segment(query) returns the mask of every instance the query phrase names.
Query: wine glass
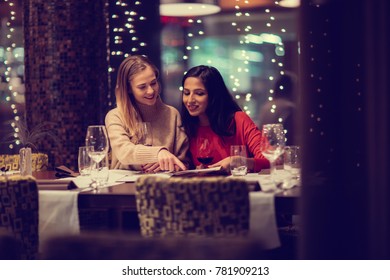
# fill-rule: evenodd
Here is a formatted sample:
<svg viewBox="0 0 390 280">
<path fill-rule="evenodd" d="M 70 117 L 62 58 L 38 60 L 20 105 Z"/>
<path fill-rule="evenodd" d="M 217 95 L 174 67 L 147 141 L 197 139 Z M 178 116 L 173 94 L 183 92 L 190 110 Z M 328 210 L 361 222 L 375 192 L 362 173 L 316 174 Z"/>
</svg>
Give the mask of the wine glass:
<svg viewBox="0 0 390 280">
<path fill-rule="evenodd" d="M 284 153 L 285 139 L 284 129 L 282 124 L 265 124 L 262 129 L 261 146 L 261 150 L 264 157 L 268 159 L 270 163 L 270 173 L 271 179 L 276 185 L 275 170 L 276 170 L 275 161 Z"/>
<path fill-rule="evenodd" d="M 203 137 L 199 137 L 197 141 L 197 152 L 198 150 L 197 156 L 197 160 L 203 165 L 207 165 L 211 163 L 213 159 L 212 154 L 211 142 L 210 139 Z"/>
<path fill-rule="evenodd" d="M 91 158 L 88 153 L 88 149 L 91 148 L 86 146 L 81 146 L 80 148 L 79 146 L 78 161 L 78 169 L 81 176 L 86 176 L 90 175 L 91 171 L 92 164 L 93 162 Z"/>
<path fill-rule="evenodd" d="M 109 147 L 108 138 L 106 129 L 104 125 L 94 125 L 92 126 L 88 126 L 87 131 L 85 143 L 86 143 L 88 154 L 94 162 L 93 172 L 99 172 L 98 168 L 98 164 L 104 159 L 107 154 Z M 96 189 L 98 186 L 98 180 L 96 180 L 97 175 L 95 173 L 93 180 L 96 184 Z"/>
<path fill-rule="evenodd" d="M 146 146 L 152 146 L 152 131 L 150 122 L 141 122 L 140 124 L 139 122 L 140 130 L 142 134 L 138 142 Z"/>
</svg>

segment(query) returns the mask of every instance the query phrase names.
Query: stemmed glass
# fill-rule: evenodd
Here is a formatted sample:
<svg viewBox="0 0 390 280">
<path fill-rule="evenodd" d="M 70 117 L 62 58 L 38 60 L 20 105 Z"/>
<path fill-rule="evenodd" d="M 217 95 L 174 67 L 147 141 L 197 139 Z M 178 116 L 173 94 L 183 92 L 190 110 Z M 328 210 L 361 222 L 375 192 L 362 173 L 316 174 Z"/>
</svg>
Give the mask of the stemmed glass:
<svg viewBox="0 0 390 280">
<path fill-rule="evenodd" d="M 276 169 L 275 162 L 284 152 L 285 142 L 285 138 L 284 129 L 282 124 L 265 124 L 262 129 L 261 146 L 262 153 L 264 157 L 268 159 L 270 163 L 270 175 L 273 182 L 276 183 L 275 172 Z"/>
<path fill-rule="evenodd" d="M 140 143 L 146 146 L 152 146 L 152 134 L 151 123 L 149 122 L 142 122 L 138 125 L 140 126 L 140 131 L 142 132 L 142 136 L 139 140 L 139 144 Z"/>
<path fill-rule="evenodd" d="M 203 165 L 207 165 L 211 163 L 213 159 L 211 152 L 212 152 L 211 143 L 209 139 L 204 137 L 200 137 L 197 141 L 197 160 Z"/>
<path fill-rule="evenodd" d="M 106 157 L 109 147 L 108 138 L 106 129 L 104 125 L 95 125 L 91 126 L 88 126 L 87 131 L 85 143 L 86 143 L 88 154 L 94 162 L 94 168 L 93 168 L 95 172 L 99 172 L 98 167 L 99 163 Z M 93 179 L 96 184 L 96 187 L 98 187 L 99 183 L 97 179 L 98 178 L 97 174 Z"/>
</svg>

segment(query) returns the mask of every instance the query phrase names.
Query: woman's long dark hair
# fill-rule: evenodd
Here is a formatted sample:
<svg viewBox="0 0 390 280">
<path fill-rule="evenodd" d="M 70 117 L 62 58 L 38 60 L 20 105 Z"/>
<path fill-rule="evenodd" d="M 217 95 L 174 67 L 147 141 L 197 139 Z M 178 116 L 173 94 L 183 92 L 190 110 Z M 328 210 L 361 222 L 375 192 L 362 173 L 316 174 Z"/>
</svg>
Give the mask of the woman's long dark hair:
<svg viewBox="0 0 390 280">
<path fill-rule="evenodd" d="M 236 126 L 234 120 L 234 113 L 242 110 L 234 100 L 227 87 L 220 72 L 215 67 L 201 65 L 189 69 L 182 79 L 182 86 L 184 89 L 184 83 L 187 78 L 192 77 L 200 79 L 208 92 L 208 105 L 206 109 L 206 114 L 209 120 L 211 129 L 218 135 L 223 136 L 231 136 L 235 134 L 236 130 Z M 199 123 L 199 117 L 192 117 L 184 104 L 182 104 L 181 113 L 184 128 L 189 136 L 195 136 L 196 128 Z"/>
</svg>

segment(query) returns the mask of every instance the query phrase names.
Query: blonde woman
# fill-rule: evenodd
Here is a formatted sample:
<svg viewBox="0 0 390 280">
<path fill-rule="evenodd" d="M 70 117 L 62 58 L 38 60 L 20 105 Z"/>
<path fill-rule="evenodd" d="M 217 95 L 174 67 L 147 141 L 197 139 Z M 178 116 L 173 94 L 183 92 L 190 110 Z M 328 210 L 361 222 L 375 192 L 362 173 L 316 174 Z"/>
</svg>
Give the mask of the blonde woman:
<svg viewBox="0 0 390 280">
<path fill-rule="evenodd" d="M 188 139 L 182 127 L 180 113 L 173 107 L 165 104 L 161 101 L 160 94 L 159 72 L 155 65 L 145 56 L 134 55 L 125 59 L 119 67 L 115 92 L 117 107 L 108 112 L 105 119 L 105 124 L 107 129 L 112 151 L 111 169 L 121 169 L 142 170 L 146 172 L 173 171 L 186 170 L 188 164 L 187 153 L 189 145 Z M 148 135 L 150 145 L 146 145 L 142 140 L 145 136 L 141 125 L 142 121 L 150 123 L 152 134 Z"/>
</svg>

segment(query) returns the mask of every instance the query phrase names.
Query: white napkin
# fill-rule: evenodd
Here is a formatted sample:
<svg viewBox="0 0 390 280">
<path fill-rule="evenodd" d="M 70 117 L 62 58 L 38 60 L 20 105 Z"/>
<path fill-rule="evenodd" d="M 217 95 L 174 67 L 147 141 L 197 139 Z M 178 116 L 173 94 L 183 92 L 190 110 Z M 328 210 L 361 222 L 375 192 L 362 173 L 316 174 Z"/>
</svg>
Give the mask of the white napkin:
<svg viewBox="0 0 390 280">
<path fill-rule="evenodd" d="M 78 191 L 56 191 L 52 190 L 48 191 L 41 190 L 39 193 L 39 229 L 40 245 L 42 246 L 48 238 L 58 235 L 71 235 L 80 233 L 80 228 L 78 212 Z"/>
<path fill-rule="evenodd" d="M 276 188 L 275 184 L 271 179 L 270 175 L 268 174 L 249 173 L 246 175 L 241 177 L 244 179 L 250 182 L 257 182 L 260 184 L 262 192 L 280 192 L 284 189 L 289 189 L 300 185 L 300 181 L 295 179 L 291 179 L 291 174 L 287 171 L 282 169 L 280 170 L 276 170 L 275 173 L 275 178 L 278 183 L 281 184 L 281 189 Z"/>
<path fill-rule="evenodd" d="M 122 172 L 125 170 L 109 170 L 109 174 L 107 183 L 105 186 L 101 186 L 98 188 L 103 188 L 115 185 L 120 184 L 119 180 L 124 177 L 129 173 L 125 172 Z M 92 177 L 90 175 L 88 176 L 81 176 L 81 175 L 74 178 L 72 178 L 72 180 L 79 189 L 84 190 L 91 190 Z M 71 178 L 63 178 L 68 180 Z"/>
<path fill-rule="evenodd" d="M 264 245 L 264 249 L 273 249 L 281 246 L 278 232 L 275 214 L 274 195 L 273 193 L 257 192 L 249 192 L 250 206 L 250 234 L 254 237 L 258 238 Z"/>
<path fill-rule="evenodd" d="M 41 247 L 48 238 L 58 235 L 71 235 L 80 233 L 80 225 L 78 211 L 78 195 L 80 191 L 86 190 L 90 190 L 90 185 L 92 181 L 90 176 L 80 176 L 71 179 L 78 187 L 78 189 L 72 190 L 39 190 L 39 227 L 40 245 Z M 117 170 L 109 170 L 109 179 L 106 187 L 118 184 L 117 180 L 125 175 Z M 61 180 L 69 180 L 69 178 L 58 179 Z"/>
</svg>

